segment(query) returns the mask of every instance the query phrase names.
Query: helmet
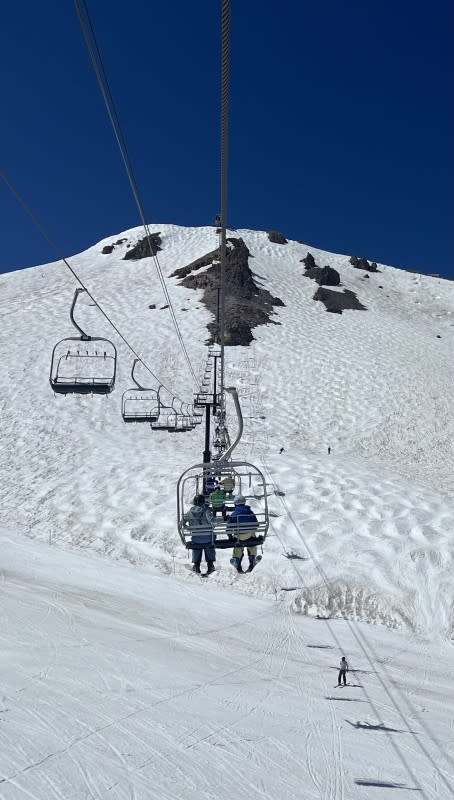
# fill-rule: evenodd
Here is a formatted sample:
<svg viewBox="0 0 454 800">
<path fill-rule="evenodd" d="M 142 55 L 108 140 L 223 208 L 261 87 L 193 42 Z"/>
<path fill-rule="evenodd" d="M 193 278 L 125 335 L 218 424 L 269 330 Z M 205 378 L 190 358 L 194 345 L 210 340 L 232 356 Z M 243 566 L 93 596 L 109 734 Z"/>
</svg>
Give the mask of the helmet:
<svg viewBox="0 0 454 800">
<path fill-rule="evenodd" d="M 234 505 L 246 504 L 246 497 L 240 494 L 234 498 Z"/>
</svg>

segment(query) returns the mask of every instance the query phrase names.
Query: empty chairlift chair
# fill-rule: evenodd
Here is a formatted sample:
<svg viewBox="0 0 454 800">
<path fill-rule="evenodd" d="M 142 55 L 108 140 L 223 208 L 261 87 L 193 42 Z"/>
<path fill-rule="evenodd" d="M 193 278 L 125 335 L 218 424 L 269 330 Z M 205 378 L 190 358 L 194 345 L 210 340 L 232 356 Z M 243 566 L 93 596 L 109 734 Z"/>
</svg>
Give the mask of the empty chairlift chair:
<svg viewBox="0 0 454 800">
<path fill-rule="evenodd" d="M 116 376 L 117 352 L 113 343 L 102 337 L 92 337 L 86 334 L 74 320 L 74 311 L 78 296 L 86 289 L 76 288 L 70 311 L 70 318 L 73 325 L 80 332 L 80 337 L 69 337 L 58 342 L 53 349 L 50 372 L 50 383 L 54 392 L 64 394 L 72 393 L 83 394 L 108 394 L 113 390 Z"/>
<path fill-rule="evenodd" d="M 182 432 L 188 429 L 185 425 L 183 421 L 184 416 L 177 407 L 178 401 L 174 398 L 173 398 L 170 406 L 165 405 L 160 401 L 159 416 L 156 420 L 151 422 L 151 430 L 160 430 L 173 433 Z"/>
<path fill-rule="evenodd" d="M 157 390 L 143 387 L 134 376 L 135 367 L 141 360 L 135 357 L 131 371 L 131 378 L 136 387 L 128 389 L 123 393 L 122 400 L 122 417 L 125 422 L 147 422 L 152 423 L 158 420 L 160 413 L 159 388 Z"/>
<path fill-rule="evenodd" d="M 187 404 L 177 401 L 175 397 L 172 403 L 172 408 L 174 412 L 170 417 L 168 431 L 171 433 L 185 432 L 191 430 L 195 427 L 190 417 L 187 412 Z"/>
</svg>

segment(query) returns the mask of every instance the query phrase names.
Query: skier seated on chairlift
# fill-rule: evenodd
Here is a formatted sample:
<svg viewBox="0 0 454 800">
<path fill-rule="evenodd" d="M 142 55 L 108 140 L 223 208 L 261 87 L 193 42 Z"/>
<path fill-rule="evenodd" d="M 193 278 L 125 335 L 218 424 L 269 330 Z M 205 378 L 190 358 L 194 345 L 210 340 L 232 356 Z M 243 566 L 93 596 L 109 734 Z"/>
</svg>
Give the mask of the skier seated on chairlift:
<svg viewBox="0 0 454 800">
<path fill-rule="evenodd" d="M 221 485 L 225 493 L 231 497 L 235 487 L 235 480 L 233 476 L 229 475 L 228 475 L 221 481 Z"/>
<path fill-rule="evenodd" d="M 184 514 L 184 520 L 185 526 L 191 530 L 192 543 L 197 545 L 192 551 L 193 571 L 200 575 L 201 571 L 200 568 L 203 552 L 207 565 L 207 574 L 212 573 L 215 569 L 214 563 L 216 559 L 216 551 L 214 543 L 215 538 L 212 529 L 212 513 L 205 501 L 205 496 L 200 494 L 194 497 L 192 506 L 188 512 Z"/>
<path fill-rule="evenodd" d="M 244 548 L 240 543 L 253 537 L 258 525 L 258 521 L 250 506 L 246 504 L 246 499 L 243 495 L 239 495 L 234 498 L 235 509 L 230 516 L 227 528 L 227 533 L 232 537 L 238 538 L 239 542 L 234 548 L 231 562 L 238 572 L 243 572 L 241 564 L 244 552 Z M 248 572 L 252 571 L 257 562 L 257 546 L 252 547 L 247 547 L 249 562 Z"/>
<path fill-rule="evenodd" d="M 216 487 L 217 483 L 217 478 L 216 480 L 215 476 L 210 475 L 205 478 L 205 495 L 208 496 L 213 492 Z"/>
<path fill-rule="evenodd" d="M 217 484 L 214 490 L 210 495 L 210 501 L 213 513 L 214 518 L 216 518 L 218 512 L 220 512 L 224 521 L 226 521 L 227 517 L 227 513 L 225 503 L 226 497 L 225 492 L 221 485 Z"/>
</svg>

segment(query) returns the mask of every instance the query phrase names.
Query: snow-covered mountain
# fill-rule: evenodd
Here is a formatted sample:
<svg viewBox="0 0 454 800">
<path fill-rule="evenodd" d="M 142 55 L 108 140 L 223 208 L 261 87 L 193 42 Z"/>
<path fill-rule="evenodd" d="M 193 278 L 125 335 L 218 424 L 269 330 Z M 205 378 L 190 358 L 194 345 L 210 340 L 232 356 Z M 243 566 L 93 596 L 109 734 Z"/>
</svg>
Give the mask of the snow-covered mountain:
<svg viewBox="0 0 454 800">
<path fill-rule="evenodd" d="M 227 383 L 238 387 L 246 429 L 237 453 L 265 471 L 272 521 L 260 567 L 246 577 L 233 576 L 228 551 L 218 552 L 217 569 L 207 587 L 187 572 L 187 555 L 176 530 L 176 481 L 185 468 L 202 460 L 203 427 L 176 437 L 141 425 L 124 425 L 120 411 L 122 392 L 131 385 L 132 355 L 87 296 L 81 296 L 75 314 L 88 333 L 112 339 L 119 353 L 116 389 L 110 396 L 53 396 L 48 380 L 53 344 L 74 332 L 68 317 L 76 281 L 61 262 L 0 276 L 2 449 L 0 459 L 5 614 L 18 631 L 21 615 L 36 617 L 17 585 L 28 587 L 35 580 L 46 597 L 65 591 L 63 610 L 83 631 L 77 641 L 93 639 L 84 628 L 94 621 L 86 612 L 97 591 L 114 595 L 116 579 L 127 585 L 113 602 L 116 634 L 105 639 L 109 670 L 126 673 L 114 664 L 115 638 L 132 603 L 136 585 L 142 621 L 149 612 L 163 620 L 162 637 L 184 625 L 185 635 L 214 628 L 220 618 L 222 659 L 207 633 L 197 653 L 180 639 L 175 658 L 185 650 L 195 671 L 202 669 L 204 649 L 222 684 L 228 658 L 241 664 L 240 643 L 224 638 L 230 612 L 242 620 L 269 613 L 270 648 L 264 670 L 280 682 L 285 709 L 295 701 L 285 684 L 286 662 L 292 674 L 299 657 L 312 672 L 307 692 L 319 727 L 307 729 L 307 737 L 322 737 L 327 724 L 332 739 L 343 738 L 335 711 L 316 711 L 317 669 L 329 669 L 330 649 L 347 640 L 354 649 L 355 634 L 341 618 L 382 624 L 399 631 L 373 631 L 375 656 L 383 648 L 385 663 L 395 647 L 408 654 L 408 669 L 426 670 L 427 641 L 441 662 L 439 681 L 449 683 L 441 665 L 449 656 L 453 629 L 454 479 L 454 283 L 381 265 L 373 273 L 353 266 L 347 256 L 331 254 L 298 242 L 273 243 L 264 232 L 240 230 L 229 233 L 245 242 L 256 285 L 284 303 L 273 308 L 271 324 L 256 326 L 250 346 L 226 348 Z M 178 777 L 180 797 L 326 798 L 383 798 L 391 787 L 396 798 L 415 786 L 402 774 L 406 758 L 413 764 L 419 750 L 409 732 L 404 757 L 390 776 L 381 751 L 375 783 L 370 779 L 378 749 L 360 746 L 367 772 L 348 783 L 340 764 L 343 757 L 355 762 L 355 743 L 330 766 L 331 744 L 322 758 L 307 741 L 313 762 L 298 763 L 291 736 L 302 735 L 296 718 L 278 721 L 276 699 L 269 698 L 274 723 L 284 732 L 285 748 L 251 745 L 246 736 L 238 740 L 224 763 L 212 747 L 200 756 L 213 761 L 228 783 L 200 786 L 188 753 L 183 766 L 190 776 L 185 791 L 184 774 Z M 119 233 L 68 259 L 98 302 L 163 383 L 191 403 L 195 387 L 180 349 L 152 259 L 124 260 L 125 253 L 144 236 L 140 228 Z M 202 377 L 212 316 L 203 303 L 203 290 L 183 286 L 181 278 L 169 276 L 217 247 L 216 229 L 158 224 L 163 246 L 158 256 L 193 367 Z M 84 774 L 84 757 L 77 761 L 76 789 L 65 789 L 49 772 L 38 786 L 13 776 L 25 774 L 25 756 L 12 746 L 0 712 L 0 751 L 5 752 L 1 798 L 174 798 L 172 782 L 153 772 L 156 789 L 131 777 L 124 743 L 115 742 L 117 790 L 93 781 L 94 761 Z M 354 292 L 363 309 L 331 313 L 314 296 L 318 285 L 304 273 L 308 251 L 319 267 L 327 265 L 339 272 L 341 284 L 330 292 Z M 423 798 L 449 798 L 448 757 L 439 776 L 435 736 L 425 731 L 424 744 L 431 754 L 419 778 Z M 263 767 L 263 753 L 288 774 L 280 780 L 262 777 L 253 765 L 253 782 L 246 786 L 247 759 Z M 295 626 L 303 617 L 315 649 L 303 651 L 295 636 Z M 214 720 L 208 711 L 198 737 L 215 745 Z M 216 704 L 217 734 L 233 725 Z M 78 726 L 77 741 L 101 722 L 91 719 Z M 182 711 L 180 747 L 194 747 L 194 733 L 185 737 Z M 250 640 L 251 652 L 268 630 L 261 623 Z M 39 615 L 24 635 L 30 646 L 41 623 Z M 440 705 L 435 721 L 449 740 L 448 725 Z M 226 778 L 238 758 L 240 789 Z M 252 679 L 249 714 L 257 697 L 257 674 Z M 5 698 L 21 688 L 11 673 Z M 262 718 L 253 732 L 254 742 L 268 729 Z M 47 621 L 41 630 L 52 639 L 57 628 Z M 147 665 L 163 676 L 165 658 L 158 669 L 147 654 Z M 320 619 L 329 619 L 328 629 L 319 637 Z M 329 624 L 336 626 L 337 645 L 330 640 Z M 148 701 L 133 691 L 135 707 Z M 242 702 L 249 703 L 242 672 Z M 109 774 L 109 759 L 101 758 L 102 771 Z M 452 701 L 452 687 L 438 690 Z M 154 589 L 146 590 L 146 576 L 152 576 Z M 296 696 L 306 699 L 302 679 Z M 393 718 L 395 731 L 402 733 L 402 722 Z M 378 738 L 395 735 L 385 726 Z M 22 653 L 18 639 L 10 654 Z M 236 418 L 228 408 L 232 434 Z M 137 650 L 133 670 L 140 676 Z M 197 602 L 205 608 L 198 623 Z M 401 683 L 407 672 L 399 661 Z M 289 647 L 287 663 L 280 649 Z M 208 666 L 210 686 L 216 676 Z M 154 738 L 155 752 L 165 753 Z M 36 737 L 42 731 L 36 715 Z"/>
</svg>

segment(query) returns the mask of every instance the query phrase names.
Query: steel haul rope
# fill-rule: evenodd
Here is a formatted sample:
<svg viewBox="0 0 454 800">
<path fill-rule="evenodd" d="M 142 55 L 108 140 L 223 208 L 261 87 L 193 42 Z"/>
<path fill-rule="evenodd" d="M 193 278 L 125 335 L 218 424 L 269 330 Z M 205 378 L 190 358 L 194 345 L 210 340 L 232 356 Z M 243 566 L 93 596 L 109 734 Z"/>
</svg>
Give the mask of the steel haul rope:
<svg viewBox="0 0 454 800">
<path fill-rule="evenodd" d="M 146 218 L 143 203 L 140 194 L 117 111 L 104 66 L 97 40 L 93 23 L 90 16 L 86 0 L 74 0 L 76 10 L 86 45 L 95 73 L 127 174 L 128 179 L 145 232 L 151 256 L 154 260 L 155 265 L 170 312 L 180 346 L 194 382 L 198 387 L 198 381 L 190 360 L 176 316 L 157 255 L 154 249 L 148 224 Z"/>
<path fill-rule="evenodd" d="M 220 161 L 221 173 L 221 236 L 220 281 L 220 306 L 219 323 L 221 412 L 225 409 L 225 302 L 225 271 L 227 255 L 226 248 L 226 238 L 228 191 L 229 101 L 230 79 L 230 43 L 231 21 L 231 5 L 230 0 L 222 0 L 221 65 L 221 157 Z"/>
</svg>

